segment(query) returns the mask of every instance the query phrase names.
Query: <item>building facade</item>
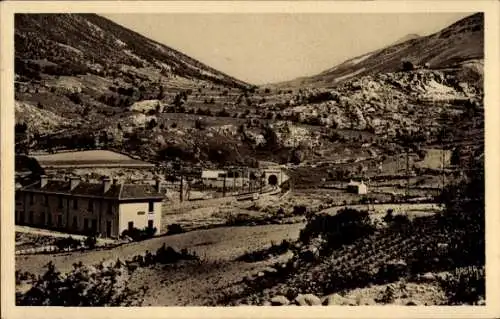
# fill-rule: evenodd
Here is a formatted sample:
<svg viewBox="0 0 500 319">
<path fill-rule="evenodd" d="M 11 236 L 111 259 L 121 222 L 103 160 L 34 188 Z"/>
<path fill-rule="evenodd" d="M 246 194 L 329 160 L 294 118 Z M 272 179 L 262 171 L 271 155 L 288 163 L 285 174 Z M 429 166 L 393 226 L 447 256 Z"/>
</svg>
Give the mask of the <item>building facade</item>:
<svg viewBox="0 0 500 319">
<path fill-rule="evenodd" d="M 366 194 L 368 193 L 368 189 L 366 183 L 365 185 L 363 181 L 359 182 L 356 182 L 352 181 L 347 185 L 347 190 L 348 192 L 357 194 L 361 195 Z"/>
<path fill-rule="evenodd" d="M 143 184 L 123 184 L 113 183 L 108 178 L 99 183 L 84 182 L 79 179 L 63 180 L 50 180 L 43 175 L 38 182 L 16 190 L 16 224 L 25 225 L 83 234 L 94 233 L 104 237 L 119 237 L 125 229 L 152 227 L 156 227 L 159 233 L 161 225 L 161 207 L 164 196 L 159 192 L 159 182 L 155 185 Z"/>
</svg>

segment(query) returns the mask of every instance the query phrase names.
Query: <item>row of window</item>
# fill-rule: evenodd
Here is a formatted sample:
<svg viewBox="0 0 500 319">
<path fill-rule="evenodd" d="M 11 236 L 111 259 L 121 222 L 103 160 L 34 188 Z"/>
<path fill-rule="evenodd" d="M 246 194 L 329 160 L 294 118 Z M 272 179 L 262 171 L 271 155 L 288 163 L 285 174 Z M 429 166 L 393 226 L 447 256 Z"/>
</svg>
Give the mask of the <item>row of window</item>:
<svg viewBox="0 0 500 319">
<path fill-rule="evenodd" d="M 87 205 L 87 209 L 90 213 L 94 211 L 94 201 L 91 199 L 87 200 L 86 199 Z M 149 200 L 148 205 L 148 209 L 149 213 L 154 211 L 154 202 Z M 63 197 L 58 197 L 58 208 L 63 208 L 63 204 L 64 200 Z M 42 202 L 44 206 L 48 206 L 48 195 L 42 195 L 43 197 L 43 202 Z M 78 199 L 72 199 L 73 204 L 72 202 L 73 209 L 78 209 Z M 30 192 L 30 200 L 29 198 L 30 205 L 34 205 L 34 194 Z M 107 205 L 108 208 L 107 211 L 110 214 L 114 213 L 113 212 L 113 206 L 115 205 Z M 66 199 L 68 206 L 70 200 Z"/>
<path fill-rule="evenodd" d="M 63 215 L 57 215 L 57 219 L 56 224 L 53 225 L 52 214 L 46 214 L 43 211 L 40 216 L 39 224 L 46 226 L 54 226 L 62 228 L 63 226 Z M 97 231 L 97 219 L 83 218 L 83 229 L 88 230 Z M 28 220 L 25 220 L 25 215 L 22 210 L 19 214 L 19 218 L 18 222 L 21 224 L 27 223 L 31 224 L 35 224 L 35 219 L 34 212 L 30 211 L 28 214 Z M 78 231 L 78 219 L 75 215 L 72 220 L 71 228 Z M 111 233 L 111 221 L 106 221 L 106 230 L 110 236 Z"/>
</svg>

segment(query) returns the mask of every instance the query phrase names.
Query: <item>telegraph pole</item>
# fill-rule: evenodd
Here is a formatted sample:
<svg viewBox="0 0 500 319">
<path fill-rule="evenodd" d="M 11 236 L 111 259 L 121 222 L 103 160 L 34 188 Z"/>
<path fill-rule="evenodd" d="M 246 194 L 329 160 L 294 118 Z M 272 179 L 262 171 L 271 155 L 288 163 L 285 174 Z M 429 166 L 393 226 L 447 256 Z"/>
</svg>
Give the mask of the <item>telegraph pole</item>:
<svg viewBox="0 0 500 319">
<path fill-rule="evenodd" d="M 260 193 L 262 193 L 263 189 L 263 177 L 266 178 L 265 177 L 265 173 L 263 173 L 263 176 L 262 178 L 261 176 L 261 178 L 259 182 L 260 182 Z"/>
<path fill-rule="evenodd" d="M 180 187 L 180 202 L 184 201 L 183 200 L 183 176 L 181 172 Z"/>
<path fill-rule="evenodd" d="M 410 179 L 409 168 L 409 148 L 407 148 L 406 153 L 406 173 L 407 181 L 406 194 L 407 200 L 409 197 Z"/>
<path fill-rule="evenodd" d="M 444 142 L 445 134 L 445 130 L 444 126 L 442 132 L 441 147 L 441 161 L 442 171 L 441 169 L 442 175 L 442 187 L 441 191 L 443 191 L 445 187 L 445 177 L 444 173 L 445 163 L 445 155 Z"/>
<path fill-rule="evenodd" d="M 227 173 L 224 173 L 223 184 L 223 197 L 225 197 L 226 193 L 226 179 Z"/>
</svg>

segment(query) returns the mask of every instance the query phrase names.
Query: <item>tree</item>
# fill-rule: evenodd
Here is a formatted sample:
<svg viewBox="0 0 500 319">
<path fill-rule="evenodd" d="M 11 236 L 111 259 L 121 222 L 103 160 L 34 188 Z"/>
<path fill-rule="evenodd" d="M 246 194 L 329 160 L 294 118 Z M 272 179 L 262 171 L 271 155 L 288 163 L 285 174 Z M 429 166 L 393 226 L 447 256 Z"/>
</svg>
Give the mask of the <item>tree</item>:
<svg viewBox="0 0 500 319">
<path fill-rule="evenodd" d="M 153 118 L 148 122 L 147 127 L 147 129 L 150 130 L 157 126 L 157 121 Z"/>
<path fill-rule="evenodd" d="M 78 105 L 82 104 L 82 100 L 79 94 L 75 92 L 68 94 L 68 98 L 74 103 Z"/>
<path fill-rule="evenodd" d="M 446 187 L 438 198 L 439 202 L 445 205 L 445 210 L 440 221 L 444 228 L 456 234 L 462 234 L 450 245 L 456 248 L 453 254 L 456 266 L 463 265 L 477 264 L 484 265 L 485 259 L 485 193 L 484 162 L 481 156 L 477 155 L 469 165 L 462 179 Z"/>
<path fill-rule="evenodd" d="M 84 242 L 84 245 L 88 247 L 90 249 L 94 249 L 97 243 L 97 240 L 95 235 L 92 234 L 87 236 Z"/>
<path fill-rule="evenodd" d="M 402 63 L 402 70 L 405 71 L 410 71 L 414 70 L 415 66 L 414 65 L 411 61 L 407 60 L 403 60 Z"/>
<path fill-rule="evenodd" d="M 26 133 L 27 129 L 27 124 L 23 122 L 21 123 L 16 123 L 15 126 L 15 133 L 18 134 L 22 134 Z"/>
<path fill-rule="evenodd" d="M 199 130 L 203 130 L 205 129 L 207 125 L 206 121 L 205 121 L 201 119 L 196 119 L 195 122 L 195 128 Z"/>
<path fill-rule="evenodd" d="M 452 152 L 450 160 L 451 165 L 453 165 L 460 166 L 461 162 L 461 150 L 459 147 L 455 147 Z"/>
<path fill-rule="evenodd" d="M 164 91 L 164 87 L 162 86 L 160 86 L 160 90 L 157 96 L 157 99 L 160 100 L 164 99 L 165 97 Z"/>
</svg>

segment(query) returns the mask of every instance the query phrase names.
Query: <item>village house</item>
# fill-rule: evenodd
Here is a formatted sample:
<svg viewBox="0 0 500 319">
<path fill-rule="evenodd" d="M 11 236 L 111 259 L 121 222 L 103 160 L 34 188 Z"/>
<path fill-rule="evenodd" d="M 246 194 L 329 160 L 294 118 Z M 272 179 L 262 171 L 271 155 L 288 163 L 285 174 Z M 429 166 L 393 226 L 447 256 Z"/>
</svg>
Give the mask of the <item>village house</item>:
<svg viewBox="0 0 500 319">
<path fill-rule="evenodd" d="M 208 187 L 222 187 L 222 183 L 224 182 L 224 178 L 227 178 L 227 171 L 223 170 L 203 170 L 201 174 L 201 178 L 204 185 Z"/>
<path fill-rule="evenodd" d="M 75 233 L 95 233 L 105 237 L 119 237 L 124 230 L 134 228 L 143 229 L 147 227 L 155 227 L 160 231 L 162 201 L 164 197 L 159 190 L 160 184 L 158 180 L 155 185 L 145 184 L 120 184 L 105 177 L 101 183 L 93 183 L 81 181 L 78 177 L 67 180 L 51 180 L 46 176 L 41 176 L 40 181 L 16 190 L 16 211 L 15 219 L 17 224 L 53 229 Z"/>
<path fill-rule="evenodd" d="M 366 183 L 365 185 L 363 181 L 359 182 L 351 181 L 350 182 L 347 186 L 347 191 L 351 193 L 360 194 L 358 195 L 366 194 L 368 193 L 368 189 Z"/>
</svg>

